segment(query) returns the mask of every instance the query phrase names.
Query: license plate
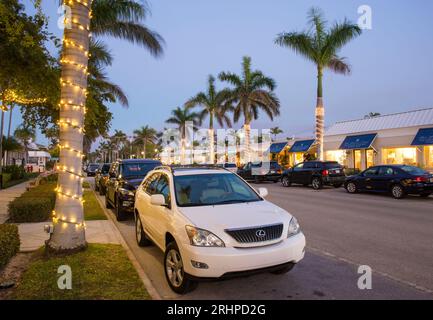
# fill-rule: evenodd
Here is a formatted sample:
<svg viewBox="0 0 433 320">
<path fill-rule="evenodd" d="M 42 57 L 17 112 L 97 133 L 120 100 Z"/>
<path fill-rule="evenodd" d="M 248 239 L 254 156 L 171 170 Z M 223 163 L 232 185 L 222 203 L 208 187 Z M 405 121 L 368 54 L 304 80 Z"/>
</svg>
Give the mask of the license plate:
<svg viewBox="0 0 433 320">
<path fill-rule="evenodd" d="M 339 174 L 340 172 L 341 174 L 341 170 L 335 170 L 335 173 Z"/>
<path fill-rule="evenodd" d="M 275 170 L 271 170 L 270 173 L 272 174 L 276 173 Z M 433 179 L 432 178 L 432 180 L 433 180 Z"/>
</svg>

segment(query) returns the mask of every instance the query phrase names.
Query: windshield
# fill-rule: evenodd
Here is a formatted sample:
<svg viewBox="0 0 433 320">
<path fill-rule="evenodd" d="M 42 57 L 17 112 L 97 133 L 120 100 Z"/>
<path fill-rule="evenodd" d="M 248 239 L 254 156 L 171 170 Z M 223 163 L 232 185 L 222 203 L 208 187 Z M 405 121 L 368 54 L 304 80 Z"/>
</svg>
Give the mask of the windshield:
<svg viewBox="0 0 433 320">
<path fill-rule="evenodd" d="M 174 177 L 174 184 L 177 204 L 181 207 L 214 205 L 260 201 L 262 200 L 253 190 L 250 186 L 234 174 L 224 173 L 219 174 L 204 174 L 177 176 Z"/>
<path fill-rule="evenodd" d="M 143 177 L 151 170 L 160 165 L 159 163 L 142 163 L 139 162 L 135 163 L 123 163 L 121 167 L 121 173 L 123 177 Z"/>
<path fill-rule="evenodd" d="M 99 164 L 89 164 L 88 169 L 88 170 L 93 171 L 94 171 L 99 168 Z"/>
<path fill-rule="evenodd" d="M 427 172 L 417 167 L 411 166 L 402 166 L 401 169 L 407 173 L 414 175 L 423 175 L 427 174 Z"/>
<path fill-rule="evenodd" d="M 342 168 L 342 166 L 337 162 L 326 162 L 325 164 L 325 168 L 327 169 L 338 168 Z"/>
</svg>

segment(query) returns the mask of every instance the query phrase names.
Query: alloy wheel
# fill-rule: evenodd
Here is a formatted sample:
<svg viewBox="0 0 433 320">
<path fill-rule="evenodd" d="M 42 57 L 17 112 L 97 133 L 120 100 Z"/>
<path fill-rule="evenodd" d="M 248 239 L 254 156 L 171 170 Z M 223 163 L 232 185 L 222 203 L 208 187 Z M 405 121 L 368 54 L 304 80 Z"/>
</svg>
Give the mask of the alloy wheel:
<svg viewBox="0 0 433 320">
<path fill-rule="evenodd" d="M 353 182 L 349 182 L 351 183 L 348 183 L 346 188 L 349 193 L 355 193 L 356 191 L 356 186 Z"/>
<path fill-rule="evenodd" d="M 404 192 L 401 186 L 397 185 L 396 185 L 392 187 L 392 193 L 393 197 L 398 199 L 403 197 Z"/>
<path fill-rule="evenodd" d="M 139 217 L 137 217 L 136 220 L 136 232 L 137 242 L 139 243 L 141 241 L 142 237 L 142 228 L 141 221 Z"/>
<path fill-rule="evenodd" d="M 315 190 L 320 189 L 321 185 L 321 183 L 319 179 L 318 178 L 314 178 L 312 181 L 312 186 Z"/>
<path fill-rule="evenodd" d="M 285 187 L 289 187 L 290 185 L 290 181 L 288 177 L 283 177 L 282 180 L 282 185 Z"/>
<path fill-rule="evenodd" d="M 165 263 L 166 267 L 167 276 L 171 284 L 175 287 L 180 287 L 182 284 L 184 276 L 183 265 L 181 257 L 178 251 L 174 249 L 171 249 L 167 254 Z"/>
</svg>

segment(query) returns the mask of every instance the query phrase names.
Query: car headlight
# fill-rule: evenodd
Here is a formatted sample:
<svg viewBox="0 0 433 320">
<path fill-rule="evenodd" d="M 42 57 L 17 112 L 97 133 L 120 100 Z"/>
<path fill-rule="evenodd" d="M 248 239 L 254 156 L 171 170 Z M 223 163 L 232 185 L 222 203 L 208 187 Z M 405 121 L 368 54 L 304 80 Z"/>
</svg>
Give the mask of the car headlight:
<svg viewBox="0 0 433 320">
<path fill-rule="evenodd" d="M 296 218 L 294 217 L 293 216 L 289 223 L 288 234 L 287 236 L 288 238 L 297 234 L 300 232 L 300 226 Z"/>
<path fill-rule="evenodd" d="M 120 188 L 118 189 L 119 193 L 120 193 L 124 196 L 135 196 L 135 193 L 132 191 L 124 188 Z"/>
<path fill-rule="evenodd" d="M 186 231 L 192 245 L 196 246 L 209 247 L 225 247 L 224 243 L 221 239 L 211 232 L 206 230 L 197 228 L 192 226 L 186 226 Z"/>
</svg>

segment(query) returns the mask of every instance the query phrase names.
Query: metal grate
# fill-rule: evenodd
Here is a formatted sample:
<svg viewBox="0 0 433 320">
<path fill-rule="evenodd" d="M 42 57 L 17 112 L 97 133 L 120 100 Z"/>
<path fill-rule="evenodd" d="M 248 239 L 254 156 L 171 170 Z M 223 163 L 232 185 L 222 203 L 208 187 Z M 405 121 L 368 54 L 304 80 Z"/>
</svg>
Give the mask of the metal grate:
<svg viewBox="0 0 433 320">
<path fill-rule="evenodd" d="M 252 243 L 268 241 L 278 239 L 281 237 L 283 229 L 283 223 L 249 228 L 235 229 L 226 229 L 225 231 L 231 236 L 239 243 Z"/>
</svg>

